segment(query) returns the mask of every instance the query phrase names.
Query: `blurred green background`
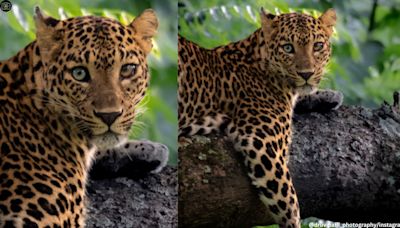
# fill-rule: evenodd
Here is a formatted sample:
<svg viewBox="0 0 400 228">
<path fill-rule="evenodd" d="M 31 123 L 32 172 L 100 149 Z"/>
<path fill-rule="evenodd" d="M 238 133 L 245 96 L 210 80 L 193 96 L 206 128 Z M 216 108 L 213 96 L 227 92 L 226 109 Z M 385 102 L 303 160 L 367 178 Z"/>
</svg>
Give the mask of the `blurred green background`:
<svg viewBox="0 0 400 228">
<path fill-rule="evenodd" d="M 393 102 L 392 94 L 396 90 L 400 90 L 400 0 L 343 0 L 339 1 L 329 0 L 255 0 L 251 1 L 239 0 L 192 1 L 188 0 L 179 0 L 178 15 L 179 33 L 185 37 L 205 47 L 211 48 L 245 38 L 260 27 L 259 12 L 261 6 L 271 13 L 304 12 L 316 16 L 329 8 L 336 9 L 338 21 L 336 27 L 336 33 L 332 39 L 333 47 L 333 53 L 325 79 L 320 87 L 331 88 L 342 91 L 345 96 L 345 103 L 362 105 L 370 107 L 377 107 L 384 101 Z"/>
<path fill-rule="evenodd" d="M 24 48 L 27 44 L 35 39 L 35 30 L 33 20 L 33 12 L 34 6 L 40 6 L 47 14 L 56 18 L 71 17 L 83 15 L 95 15 L 104 16 L 116 19 L 120 21 L 124 24 L 130 23 L 135 16 L 141 13 L 144 9 L 153 8 L 156 12 L 159 19 L 159 28 L 158 33 L 154 39 L 155 46 L 149 58 L 149 63 L 152 77 L 149 92 L 142 104 L 146 111 L 139 117 L 138 122 L 133 128 L 131 136 L 137 139 L 148 139 L 166 144 L 170 150 L 170 164 L 176 165 L 177 161 L 177 106 L 176 97 L 177 85 L 176 81 L 177 73 L 177 1 L 151 0 L 122 0 L 118 1 L 100 0 L 89 0 L 85 1 L 73 0 L 10 0 L 13 6 L 12 11 L 6 12 L 0 11 L 0 59 L 3 60 L 15 55 L 20 49 Z"/>
</svg>

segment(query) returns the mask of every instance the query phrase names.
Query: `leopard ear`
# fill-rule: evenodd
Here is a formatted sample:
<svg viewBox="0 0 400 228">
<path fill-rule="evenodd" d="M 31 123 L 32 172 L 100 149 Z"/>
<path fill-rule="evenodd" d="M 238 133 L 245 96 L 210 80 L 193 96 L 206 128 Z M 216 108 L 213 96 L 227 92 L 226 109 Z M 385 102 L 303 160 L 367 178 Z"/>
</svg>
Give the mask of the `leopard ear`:
<svg viewBox="0 0 400 228">
<path fill-rule="evenodd" d="M 276 16 L 277 15 L 269 14 L 271 13 L 266 13 L 263 7 L 262 7 L 260 11 L 261 24 L 264 36 L 267 38 L 271 37 L 273 34 L 272 29 L 273 31 L 274 25 L 274 20 Z"/>
<path fill-rule="evenodd" d="M 62 33 L 55 29 L 60 21 L 44 14 L 42 12 L 39 7 L 35 7 L 34 19 L 36 24 L 36 40 L 42 57 L 46 62 L 57 54 L 55 51 L 59 45 L 61 38 Z"/>
<path fill-rule="evenodd" d="M 335 26 L 336 22 L 336 13 L 334 9 L 330 8 L 321 15 L 318 19 L 322 24 L 324 27 L 325 32 L 329 35 L 330 37 L 333 32 L 333 27 Z"/>
<path fill-rule="evenodd" d="M 152 48 L 152 43 L 151 38 L 156 34 L 158 26 L 158 20 L 155 11 L 151 9 L 146 9 L 146 10 L 142 12 L 139 16 L 134 19 L 130 25 L 134 30 L 135 34 L 134 35 L 146 54 L 150 52 Z"/>
</svg>

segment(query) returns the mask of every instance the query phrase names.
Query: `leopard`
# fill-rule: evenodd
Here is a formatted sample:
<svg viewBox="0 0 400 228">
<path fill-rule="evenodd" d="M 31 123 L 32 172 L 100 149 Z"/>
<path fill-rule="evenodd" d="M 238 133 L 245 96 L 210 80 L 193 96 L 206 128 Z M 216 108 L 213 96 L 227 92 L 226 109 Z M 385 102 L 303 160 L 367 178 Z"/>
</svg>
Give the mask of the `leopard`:
<svg viewBox="0 0 400 228">
<path fill-rule="evenodd" d="M 317 89 L 324 74 L 326 66 L 331 56 L 331 39 L 336 22 L 336 14 L 334 9 L 328 9 L 318 18 L 305 14 L 296 12 L 276 15 L 267 12 L 262 8 L 260 9 L 261 27 L 244 39 L 210 49 L 204 48 L 180 35 L 178 39 L 178 111 L 179 139 L 180 145 L 190 143 L 190 135 L 225 134 L 234 145 L 234 149 L 242 153 L 246 171 L 258 193 L 260 199 L 266 207 L 266 211 L 280 227 L 301 227 L 299 202 L 288 165 L 289 161 L 289 147 L 291 142 L 293 110 L 299 102 L 298 110 L 332 110 L 340 106 L 343 95 L 338 91 Z M 320 103 L 327 104 L 322 108 L 317 108 Z"/>
<path fill-rule="evenodd" d="M 131 127 L 135 123 L 141 101 L 144 97 L 149 86 L 150 72 L 147 62 L 147 58 L 153 47 L 152 40 L 158 30 L 158 19 L 154 10 L 146 9 L 126 26 L 113 19 L 97 16 L 82 16 L 59 20 L 45 14 L 39 7 L 35 7 L 34 18 L 36 29 L 36 39 L 12 57 L 0 63 L 0 227 L 85 227 L 87 198 L 86 191 L 90 168 L 97 159 L 103 159 L 110 156 L 120 160 L 135 157 L 147 161 L 158 161 L 158 165 L 153 172 L 158 172 L 166 164 L 168 149 L 164 145 L 148 141 L 135 141 L 128 139 Z"/>
</svg>

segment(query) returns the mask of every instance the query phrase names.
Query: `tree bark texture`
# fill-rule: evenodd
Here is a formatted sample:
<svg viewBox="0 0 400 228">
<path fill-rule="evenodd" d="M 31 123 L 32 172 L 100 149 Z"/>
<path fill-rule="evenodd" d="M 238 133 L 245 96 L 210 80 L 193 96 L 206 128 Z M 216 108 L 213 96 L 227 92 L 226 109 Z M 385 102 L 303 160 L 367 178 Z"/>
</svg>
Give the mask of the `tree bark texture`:
<svg viewBox="0 0 400 228">
<path fill-rule="evenodd" d="M 89 197 L 87 228 L 103 228 L 107 227 L 124 228 L 174 228 L 178 227 L 177 205 L 178 189 L 177 171 L 176 167 L 167 166 L 159 173 L 155 174 L 139 175 L 139 178 L 125 177 L 91 180 L 87 189 Z M 130 167 L 134 170 L 138 167 Z"/>
<path fill-rule="evenodd" d="M 371 110 L 367 108 L 354 106 L 348 107 L 343 106 L 337 110 L 321 113 L 294 114 L 293 141 L 291 147 L 289 164 L 299 199 L 302 219 L 311 216 L 338 222 L 400 222 L 400 113 L 398 103 L 392 106 L 384 103 L 380 109 Z M 245 170 L 240 153 L 234 151 L 232 144 L 223 135 L 209 137 L 197 136 L 188 139 L 189 143 L 181 146 L 179 152 L 179 227 L 250 227 L 256 225 L 265 225 L 274 223 L 252 187 Z"/>
</svg>

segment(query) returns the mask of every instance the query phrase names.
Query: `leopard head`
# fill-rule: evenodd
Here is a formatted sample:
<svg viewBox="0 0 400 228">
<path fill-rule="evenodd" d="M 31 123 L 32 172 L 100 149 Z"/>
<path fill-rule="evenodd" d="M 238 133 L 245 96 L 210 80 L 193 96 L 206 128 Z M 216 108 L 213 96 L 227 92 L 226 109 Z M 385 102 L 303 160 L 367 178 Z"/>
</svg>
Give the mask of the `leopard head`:
<svg viewBox="0 0 400 228">
<path fill-rule="evenodd" d="M 329 9 L 318 18 L 303 14 L 297 13 L 293 13 L 278 15 L 266 14 L 262 8 L 261 12 L 262 30 L 266 45 L 264 56 L 271 72 L 275 75 L 279 76 L 281 81 L 286 81 L 290 87 L 300 94 L 306 94 L 315 91 L 324 73 L 324 69 L 330 57 L 331 49 L 329 40 L 333 32 L 333 27 L 336 22 L 336 14 L 333 9 Z"/>
<path fill-rule="evenodd" d="M 123 141 L 126 137 L 134 121 L 137 110 L 137 105 L 143 98 L 149 82 L 149 71 L 146 58 L 152 47 L 151 38 L 155 35 L 158 23 L 154 10 L 146 10 L 129 24 L 125 26 L 114 20 L 106 18 L 93 16 L 87 16 L 58 20 L 43 14 L 40 9 L 36 7 L 35 18 L 37 35 L 34 65 L 39 66 L 35 72 L 36 89 L 40 92 L 38 105 L 63 118 L 70 124 L 76 127 L 95 145 L 99 148 L 109 148 Z"/>
</svg>

